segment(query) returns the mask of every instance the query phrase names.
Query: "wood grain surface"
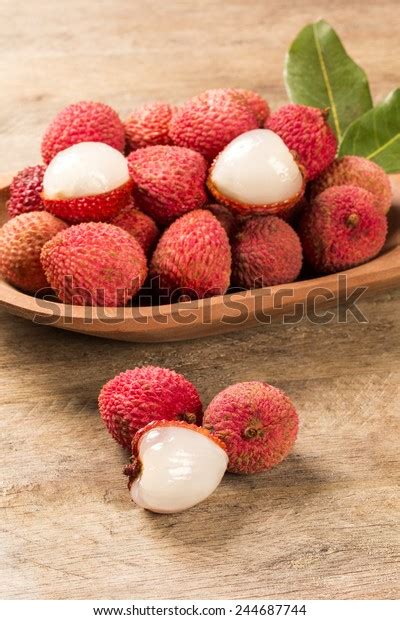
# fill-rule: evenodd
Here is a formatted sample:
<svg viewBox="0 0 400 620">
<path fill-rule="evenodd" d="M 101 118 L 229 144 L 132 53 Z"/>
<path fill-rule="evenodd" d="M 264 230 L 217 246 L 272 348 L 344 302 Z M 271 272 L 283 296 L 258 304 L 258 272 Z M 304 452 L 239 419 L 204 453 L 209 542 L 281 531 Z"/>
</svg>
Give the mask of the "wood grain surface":
<svg viewBox="0 0 400 620">
<path fill-rule="evenodd" d="M 106 341 L 50 329 L 0 312 L 0 387 L 2 462 L 0 597 L 7 598 L 396 598 L 400 593 L 398 574 L 400 550 L 399 531 L 400 291 L 377 295 L 358 304 L 368 322 L 343 321 L 340 311 L 330 323 L 260 326 L 245 332 L 190 342 L 143 345 Z M 207 87 L 232 85 L 257 88 L 275 106 L 286 100 L 281 77 L 284 52 L 304 22 L 323 16 L 337 28 L 351 54 L 368 71 L 375 97 L 381 97 L 398 85 L 399 37 L 393 21 L 398 9 L 396 0 L 370 4 L 340 0 L 335 2 L 242 0 L 210 2 L 115 0 L 22 3 L 0 0 L 1 123 L 0 168 L 6 172 L 37 160 L 40 135 L 49 118 L 63 105 L 77 99 L 92 98 L 107 101 L 125 114 L 134 104 L 153 98 L 180 100 Z M 155 516 L 131 505 L 121 470 L 128 457 L 109 437 L 97 416 L 96 399 L 101 385 L 116 373 L 142 363 L 173 367 L 197 383 L 205 404 L 228 383 L 253 379 L 268 381 L 286 390 L 298 407 L 302 426 L 293 454 L 277 469 L 254 477 L 227 476 L 210 500 L 181 515 Z"/>
</svg>

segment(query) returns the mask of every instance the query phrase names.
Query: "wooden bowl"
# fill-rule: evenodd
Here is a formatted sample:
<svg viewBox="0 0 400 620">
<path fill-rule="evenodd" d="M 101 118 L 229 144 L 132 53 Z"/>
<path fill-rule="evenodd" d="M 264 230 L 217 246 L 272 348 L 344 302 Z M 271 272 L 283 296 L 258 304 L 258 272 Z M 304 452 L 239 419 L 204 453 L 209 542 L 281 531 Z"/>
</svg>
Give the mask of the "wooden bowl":
<svg viewBox="0 0 400 620">
<path fill-rule="evenodd" d="M 100 337 L 136 342 L 158 342 L 191 339 L 220 334 L 252 326 L 258 323 L 268 324 L 272 321 L 279 320 L 290 323 L 296 322 L 306 315 L 312 320 L 322 321 L 314 315 L 322 315 L 322 307 L 335 305 L 347 298 L 359 288 L 363 295 L 388 289 L 400 283 L 400 176 L 393 177 L 394 203 L 389 215 L 390 228 L 387 242 L 381 254 L 368 263 L 338 274 L 303 280 L 290 284 L 218 296 L 209 299 L 148 307 L 105 308 L 72 306 L 36 298 L 18 291 L 0 278 L 0 305 L 9 312 L 37 323 Z M 0 223 L 7 219 L 5 205 L 8 194 L 8 188 L 12 175 L 1 175 L 0 180 Z"/>
</svg>

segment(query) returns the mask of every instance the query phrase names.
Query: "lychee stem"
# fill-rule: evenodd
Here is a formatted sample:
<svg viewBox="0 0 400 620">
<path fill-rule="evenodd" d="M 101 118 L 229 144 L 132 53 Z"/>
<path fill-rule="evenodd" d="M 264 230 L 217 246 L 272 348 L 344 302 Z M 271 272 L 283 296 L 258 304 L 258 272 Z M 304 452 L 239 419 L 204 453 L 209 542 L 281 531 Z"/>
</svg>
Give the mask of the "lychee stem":
<svg viewBox="0 0 400 620">
<path fill-rule="evenodd" d="M 140 461 L 136 458 L 135 457 L 131 457 L 131 463 L 127 465 L 124 467 L 123 474 L 129 477 L 128 486 L 129 490 L 133 482 L 138 476 L 140 473 L 141 469 L 141 465 Z"/>
<path fill-rule="evenodd" d="M 355 228 L 358 224 L 359 222 L 359 218 L 358 214 L 354 213 L 351 213 L 347 218 L 346 222 L 347 226 L 351 228 Z"/>
<path fill-rule="evenodd" d="M 181 420 L 186 422 L 189 424 L 196 424 L 197 418 L 195 414 L 190 412 L 186 412 L 182 414 L 181 419 Z"/>
<path fill-rule="evenodd" d="M 321 109 L 322 116 L 325 121 L 328 119 L 330 113 L 330 109 L 329 107 L 325 107 L 327 108 Z"/>
<path fill-rule="evenodd" d="M 243 433 L 243 437 L 246 439 L 252 439 L 257 438 L 255 437 L 261 438 L 264 436 L 264 432 L 263 428 L 251 426 L 250 426 L 245 429 Z"/>
</svg>

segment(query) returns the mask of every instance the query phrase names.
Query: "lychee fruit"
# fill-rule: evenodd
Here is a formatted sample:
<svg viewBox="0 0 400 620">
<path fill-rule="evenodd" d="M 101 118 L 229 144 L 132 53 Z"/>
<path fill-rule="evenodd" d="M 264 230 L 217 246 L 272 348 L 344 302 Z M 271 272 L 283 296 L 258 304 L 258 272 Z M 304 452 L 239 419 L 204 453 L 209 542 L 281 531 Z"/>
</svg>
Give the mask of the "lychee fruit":
<svg viewBox="0 0 400 620">
<path fill-rule="evenodd" d="M 308 263 L 319 273 L 331 273 L 347 269 L 368 261 L 379 253 L 384 244 L 387 231 L 387 223 L 385 215 L 376 209 L 375 197 L 365 189 L 350 185 L 332 186 L 316 196 L 302 215 L 299 225 L 299 234 L 303 246 L 304 256 Z"/>
<path fill-rule="evenodd" d="M 255 381 L 251 381 L 232 385 L 222 391 L 211 401 L 204 414 L 203 426 L 224 442 L 229 458 L 228 471 L 240 474 L 253 474 L 270 468 L 281 462 L 289 453 L 296 439 L 298 428 L 298 418 L 295 408 L 289 399 L 281 390 L 266 383 Z"/>
<path fill-rule="evenodd" d="M 265 287 L 292 282 L 298 278 L 302 265 L 302 250 L 299 237 L 290 225 L 278 217 L 272 216 L 250 217 L 244 222 L 232 245 L 232 281 L 234 285 L 248 289 Z"/>
<path fill-rule="evenodd" d="M 337 148 L 337 141 L 334 133 L 326 121 L 327 111 L 299 104 L 289 104 L 282 107 L 268 117 L 264 127 L 277 133 L 283 140 L 289 149 L 295 151 L 306 170 L 308 180 L 314 179 L 331 164 L 335 157 Z"/>
<path fill-rule="evenodd" d="M 147 274 L 146 258 L 141 247 L 134 237 L 120 228 L 106 223 L 86 223 L 70 227 L 57 235 L 43 247 L 41 261 L 48 281 L 61 301 L 69 304 L 93 306 L 124 306 L 139 290 L 143 284 Z"/>
<path fill-rule="evenodd" d="M 267 101 L 256 92 L 252 90 L 239 88 L 234 90 L 242 96 L 243 96 L 247 103 L 253 111 L 257 119 L 257 121 L 260 127 L 264 127 L 263 126 L 270 113 L 270 109 Z"/>
<path fill-rule="evenodd" d="M 223 442 L 203 428 L 183 422 L 173 421 L 156 421 L 150 423 L 135 434 L 131 464 L 125 468 L 124 473 L 129 476 L 128 487 L 133 501 L 139 506 L 153 512 L 166 514 L 180 512 L 192 507 L 208 498 L 216 489 L 220 483 L 227 468 L 228 458 Z"/>
<path fill-rule="evenodd" d="M 125 122 L 125 129 L 128 146 L 131 150 L 134 150 L 148 146 L 172 144 L 169 135 L 169 125 L 174 107 L 167 103 L 161 102 L 154 102 L 146 104 L 135 109 L 129 116 Z"/>
<path fill-rule="evenodd" d="M 137 431 L 153 421 L 168 420 L 181 420 L 194 424 L 201 424 L 202 414 L 202 404 L 195 386 L 182 375 L 170 369 L 151 366 L 144 366 L 123 372 L 106 383 L 101 390 L 99 397 L 99 410 L 102 419 L 113 438 L 125 448 L 129 448 Z"/>
<path fill-rule="evenodd" d="M 158 243 L 152 257 L 150 268 L 150 278 L 155 280 L 161 291 L 167 291 L 171 298 L 180 297 L 188 297 L 194 299 L 199 299 L 224 294 L 230 284 L 231 262 L 231 253 L 229 241 L 226 232 L 217 219 L 212 213 L 206 210 L 196 210 L 183 216 L 173 223 L 164 233 Z"/>
<path fill-rule="evenodd" d="M 389 177 L 381 167 L 375 163 L 365 158 L 361 157 L 348 155 L 342 158 L 334 160 L 330 165 L 311 185 L 311 195 L 315 196 L 331 186 L 350 185 L 354 185 L 369 191 L 375 196 L 377 209 L 386 214 L 390 209 L 392 201 L 392 191 Z"/>
<path fill-rule="evenodd" d="M 169 133 L 173 143 L 179 146 L 191 148 L 202 154 L 207 160 L 211 160 L 230 142 L 237 136 L 258 126 L 257 118 L 252 108 L 241 94 L 234 89 L 212 89 L 190 99 L 175 111 L 171 119 Z"/>
<path fill-rule="evenodd" d="M 24 213 L 9 220 L 0 230 L 0 272 L 3 278 L 11 284 L 28 293 L 35 293 L 44 288 L 49 288 L 40 260 L 41 251 L 44 245 L 59 232 L 67 228 L 65 223 L 48 213 L 41 211 Z"/>
<path fill-rule="evenodd" d="M 98 142 L 81 142 L 57 154 L 48 165 L 44 175 L 42 197 L 46 210 L 70 223 L 77 223 L 91 221 L 108 221 L 117 215 L 123 208 L 129 204 L 131 198 L 132 182 L 129 173 L 126 159 L 120 152 L 106 144 Z"/>
<path fill-rule="evenodd" d="M 44 207 L 41 197 L 41 193 L 43 188 L 43 178 L 45 170 L 45 165 L 38 165 L 25 168 L 16 174 L 11 183 L 9 190 L 9 199 L 7 203 L 8 216 L 11 218 L 21 214 L 36 211 L 42 211 Z"/>
<path fill-rule="evenodd" d="M 152 146 L 132 152 L 128 157 L 129 172 L 134 182 L 134 196 L 136 205 L 155 220 L 159 225 L 165 225 L 187 212 L 202 206 L 206 200 L 206 195 L 204 186 L 206 175 L 206 162 L 200 154 L 190 149 L 174 146 Z"/>
<path fill-rule="evenodd" d="M 147 215 L 137 209 L 133 202 L 116 216 L 110 223 L 123 229 L 129 233 L 138 241 L 146 255 L 150 253 L 156 242 L 159 236 L 159 230 L 154 220 Z"/>
<path fill-rule="evenodd" d="M 240 215 L 269 215 L 276 214 L 283 215 L 289 213 L 301 198 L 304 192 L 305 183 L 303 170 L 280 137 L 271 131 L 264 129 L 257 129 L 242 134 L 227 145 L 224 149 L 216 158 L 211 166 L 207 183 L 209 189 L 218 202 L 225 204 L 234 212 Z"/>
<path fill-rule="evenodd" d="M 60 111 L 48 127 L 43 137 L 41 149 L 44 162 L 49 163 L 57 153 L 75 144 L 82 142 L 101 142 L 105 143 L 121 152 L 125 149 L 125 133 L 124 126 L 116 112 L 109 105 L 87 101 L 82 101 L 69 105 Z"/>
<path fill-rule="evenodd" d="M 236 231 L 238 224 L 234 216 L 230 210 L 225 206 L 221 204 L 217 203 L 206 204 L 205 208 L 213 214 L 218 220 L 225 230 L 227 234 L 229 239 L 231 239 Z"/>
</svg>

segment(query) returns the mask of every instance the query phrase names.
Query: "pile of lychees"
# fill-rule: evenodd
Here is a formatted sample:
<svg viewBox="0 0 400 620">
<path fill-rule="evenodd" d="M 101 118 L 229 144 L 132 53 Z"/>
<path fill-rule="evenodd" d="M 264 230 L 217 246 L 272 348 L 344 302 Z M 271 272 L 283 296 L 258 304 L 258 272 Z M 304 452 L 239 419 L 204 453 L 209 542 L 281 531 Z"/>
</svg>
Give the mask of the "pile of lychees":
<svg viewBox="0 0 400 620">
<path fill-rule="evenodd" d="M 11 185 L 8 209 L 10 219 L 0 231 L 0 273 L 8 282 L 22 290 L 33 294 L 50 287 L 61 301 L 79 305 L 122 306 L 130 303 L 146 282 L 168 300 L 203 298 L 225 293 L 231 287 L 249 289 L 292 282 L 300 276 L 304 258 L 308 268 L 318 274 L 331 273 L 353 267 L 376 256 L 384 245 L 387 229 L 386 214 L 391 204 L 391 187 L 386 173 L 375 163 L 354 155 L 336 159 L 337 141 L 327 121 L 328 111 L 291 103 L 271 113 L 268 103 L 255 92 L 238 89 L 208 90 L 178 106 L 155 102 L 136 109 L 123 124 L 116 112 L 106 104 L 87 102 L 74 103 L 60 112 L 47 128 L 42 141 L 43 163 L 18 172 Z"/>
<path fill-rule="evenodd" d="M 155 512 L 166 513 L 178 512 L 194 506 L 208 497 L 218 486 L 226 470 L 238 474 L 255 474 L 276 466 L 288 455 L 296 439 L 298 428 L 298 418 L 295 408 L 287 396 L 277 388 L 259 381 L 251 381 L 231 385 L 215 396 L 203 414 L 203 408 L 197 388 L 182 375 L 165 368 L 147 366 L 128 370 L 116 376 L 103 386 L 99 396 L 100 414 L 109 432 L 118 443 L 132 451 L 131 463 L 124 469 L 128 478 L 131 497 L 139 506 Z"/>
</svg>

